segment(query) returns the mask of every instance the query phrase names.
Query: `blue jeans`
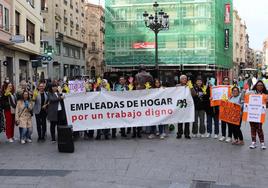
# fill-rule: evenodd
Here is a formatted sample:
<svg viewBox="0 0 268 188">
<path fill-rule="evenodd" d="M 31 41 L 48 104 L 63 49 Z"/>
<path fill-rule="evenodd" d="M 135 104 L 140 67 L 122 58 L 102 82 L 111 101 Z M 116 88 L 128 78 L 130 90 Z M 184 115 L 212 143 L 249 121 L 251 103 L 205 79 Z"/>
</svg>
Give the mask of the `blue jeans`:
<svg viewBox="0 0 268 188">
<path fill-rule="evenodd" d="M 32 129 L 33 128 L 23 128 L 19 127 L 20 136 L 20 140 L 21 140 L 24 139 L 22 140 L 31 139 Z"/>
<path fill-rule="evenodd" d="M 215 116 L 212 116 L 208 114 L 207 115 L 207 132 L 211 134 L 212 134 L 212 120 L 214 120 L 214 134 L 217 134 L 218 136 L 219 132 L 219 121 L 218 117 L 214 115 Z"/>
</svg>

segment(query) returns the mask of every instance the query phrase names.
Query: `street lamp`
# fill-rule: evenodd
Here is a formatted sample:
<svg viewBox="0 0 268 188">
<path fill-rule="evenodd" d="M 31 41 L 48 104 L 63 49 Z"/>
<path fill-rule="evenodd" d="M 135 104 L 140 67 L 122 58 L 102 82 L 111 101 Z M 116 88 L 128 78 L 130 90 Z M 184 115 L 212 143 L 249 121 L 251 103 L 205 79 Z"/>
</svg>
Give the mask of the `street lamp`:
<svg viewBox="0 0 268 188">
<path fill-rule="evenodd" d="M 147 27 L 152 30 L 155 34 L 155 68 L 157 72 L 157 76 L 159 79 L 159 74 L 158 55 L 158 34 L 161 30 L 165 30 L 169 29 L 169 15 L 162 10 L 162 8 L 158 13 L 158 9 L 159 5 L 156 1 L 153 5 L 154 13 L 155 11 L 154 16 L 152 15 L 153 14 L 149 15 L 146 10 L 143 14 L 145 25 Z"/>
</svg>

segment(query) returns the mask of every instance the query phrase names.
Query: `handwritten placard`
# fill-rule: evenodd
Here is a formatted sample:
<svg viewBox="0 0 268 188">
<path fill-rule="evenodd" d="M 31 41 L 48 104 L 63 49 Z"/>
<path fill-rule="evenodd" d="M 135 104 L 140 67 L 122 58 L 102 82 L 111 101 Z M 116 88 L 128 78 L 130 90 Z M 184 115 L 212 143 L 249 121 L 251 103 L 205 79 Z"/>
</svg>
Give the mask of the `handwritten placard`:
<svg viewBox="0 0 268 188">
<path fill-rule="evenodd" d="M 224 98 L 228 98 L 229 97 L 231 93 L 230 86 L 227 86 L 222 85 L 218 86 L 213 86 L 211 89 L 211 93 L 210 91 L 211 95 L 210 97 L 211 99 L 211 106 L 219 106 L 221 104 L 221 100 Z"/>
<path fill-rule="evenodd" d="M 219 119 L 228 123 L 229 123 L 240 126 L 238 125 L 240 125 L 241 118 L 241 114 L 242 110 L 240 105 L 226 101 L 222 101 L 220 106 Z"/>
</svg>

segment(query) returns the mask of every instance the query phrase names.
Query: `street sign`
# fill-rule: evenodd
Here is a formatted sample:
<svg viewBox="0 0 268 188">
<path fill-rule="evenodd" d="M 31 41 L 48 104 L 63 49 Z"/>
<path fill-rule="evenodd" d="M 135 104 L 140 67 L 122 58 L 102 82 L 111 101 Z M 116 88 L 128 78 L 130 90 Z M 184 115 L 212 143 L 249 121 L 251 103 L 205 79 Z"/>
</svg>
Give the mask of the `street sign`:
<svg viewBox="0 0 268 188">
<path fill-rule="evenodd" d="M 47 59 L 47 61 L 52 61 L 53 58 L 50 56 L 48 56 Z"/>
<path fill-rule="evenodd" d="M 42 56 L 42 61 L 46 61 L 47 57 L 46 59 L 46 56 Z"/>
<path fill-rule="evenodd" d="M 50 56 L 42 56 L 41 60 L 44 62 L 47 61 L 49 62 L 53 60 L 54 59 Z"/>
<path fill-rule="evenodd" d="M 224 47 L 226 50 L 229 49 L 229 29 L 225 29 L 224 42 Z"/>
<path fill-rule="evenodd" d="M 25 41 L 25 36 L 23 35 L 13 35 L 10 40 L 11 42 L 16 43 L 24 43 Z"/>
</svg>

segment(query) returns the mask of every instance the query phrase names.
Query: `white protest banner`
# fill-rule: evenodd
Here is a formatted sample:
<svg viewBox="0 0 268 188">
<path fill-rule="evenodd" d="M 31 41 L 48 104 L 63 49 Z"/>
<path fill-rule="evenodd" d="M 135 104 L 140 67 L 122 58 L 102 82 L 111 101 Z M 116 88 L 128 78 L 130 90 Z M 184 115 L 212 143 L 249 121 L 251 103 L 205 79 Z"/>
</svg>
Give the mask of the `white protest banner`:
<svg viewBox="0 0 268 188">
<path fill-rule="evenodd" d="M 266 97 L 265 95 L 257 94 L 248 94 L 246 95 L 245 96 L 244 110 L 243 115 L 243 121 L 254 122 L 259 123 L 263 123 L 265 122 L 266 110 Z"/>
<path fill-rule="evenodd" d="M 68 123 L 73 126 L 73 131 L 78 131 L 109 128 L 132 127 L 143 126 L 147 126 L 188 122 L 194 122 L 194 103 L 190 91 L 188 87 L 174 87 L 172 88 L 128 91 L 118 92 L 109 91 L 72 94 L 67 95 L 64 101 Z"/>
<path fill-rule="evenodd" d="M 70 80 L 72 81 L 68 81 L 68 86 L 70 90 L 70 93 L 77 93 L 86 92 L 85 86 L 85 82 L 82 80 Z"/>
<path fill-rule="evenodd" d="M 219 86 L 213 86 L 211 89 L 210 95 L 211 101 L 211 106 L 219 106 L 221 101 L 223 98 L 227 98 L 229 97 L 231 93 L 230 86 L 221 85 Z"/>
</svg>

